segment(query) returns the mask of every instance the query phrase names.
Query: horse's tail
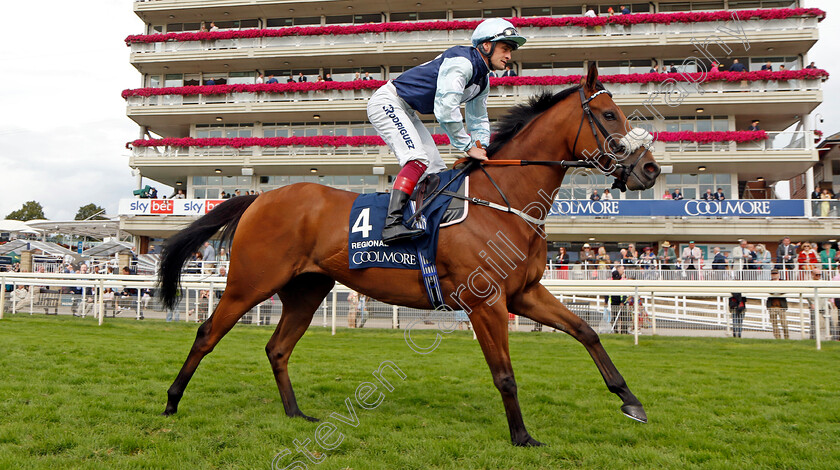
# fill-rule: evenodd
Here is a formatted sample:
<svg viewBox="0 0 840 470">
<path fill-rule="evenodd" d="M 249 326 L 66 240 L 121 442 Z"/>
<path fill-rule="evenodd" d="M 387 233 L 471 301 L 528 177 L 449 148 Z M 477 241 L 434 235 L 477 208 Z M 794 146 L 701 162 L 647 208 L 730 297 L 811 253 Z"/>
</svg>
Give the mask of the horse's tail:
<svg viewBox="0 0 840 470">
<path fill-rule="evenodd" d="M 234 197 L 218 205 L 211 211 L 194 222 L 188 227 L 169 238 L 166 242 L 162 250 L 158 276 L 158 290 L 162 304 L 167 308 L 173 308 L 177 302 L 177 294 L 180 288 L 180 276 L 182 268 L 191 255 L 198 251 L 199 247 L 223 227 L 222 243 L 232 240 L 235 231 L 241 217 L 246 210 L 256 199 L 256 195 Z"/>
</svg>

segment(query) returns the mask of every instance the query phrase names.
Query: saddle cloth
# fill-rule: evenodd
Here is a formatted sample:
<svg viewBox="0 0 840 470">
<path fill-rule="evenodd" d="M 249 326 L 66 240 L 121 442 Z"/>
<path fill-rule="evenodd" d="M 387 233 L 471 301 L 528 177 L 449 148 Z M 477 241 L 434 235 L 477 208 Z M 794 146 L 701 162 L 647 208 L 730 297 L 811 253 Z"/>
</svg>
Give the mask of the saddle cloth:
<svg viewBox="0 0 840 470">
<path fill-rule="evenodd" d="M 466 218 L 468 209 L 466 202 L 444 193 L 435 197 L 423 211 L 418 220 L 409 221 L 417 207 L 421 206 L 434 190 L 451 182 L 445 191 L 467 194 L 466 172 L 458 176 L 459 170 L 448 170 L 424 179 L 418 187 L 404 211 L 404 219 L 409 226 L 425 229 L 425 234 L 408 242 L 387 246 L 381 240 L 389 199 L 389 193 L 360 194 L 355 200 L 351 209 L 349 221 L 349 241 L 348 252 L 350 269 L 360 269 L 374 267 L 409 269 L 422 269 L 422 258 L 433 265 L 435 260 L 439 227 L 457 224 Z"/>
</svg>

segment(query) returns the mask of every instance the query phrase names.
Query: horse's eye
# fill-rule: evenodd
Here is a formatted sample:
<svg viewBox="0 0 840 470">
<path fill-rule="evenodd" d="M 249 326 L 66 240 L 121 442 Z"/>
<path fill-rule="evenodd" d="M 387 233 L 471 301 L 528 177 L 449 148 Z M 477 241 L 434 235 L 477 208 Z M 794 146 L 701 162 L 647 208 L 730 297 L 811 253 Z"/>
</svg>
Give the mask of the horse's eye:
<svg viewBox="0 0 840 470">
<path fill-rule="evenodd" d="M 612 121 L 612 120 L 616 120 L 616 117 L 614 113 L 609 111 L 608 111 L 604 113 L 605 120 L 606 119 Z"/>
</svg>

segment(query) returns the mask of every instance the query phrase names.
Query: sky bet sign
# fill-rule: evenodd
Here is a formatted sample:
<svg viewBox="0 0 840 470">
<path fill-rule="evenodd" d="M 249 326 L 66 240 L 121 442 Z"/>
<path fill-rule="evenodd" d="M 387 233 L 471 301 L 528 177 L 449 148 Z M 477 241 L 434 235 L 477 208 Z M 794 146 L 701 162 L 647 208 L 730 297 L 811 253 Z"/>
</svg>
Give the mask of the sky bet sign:
<svg viewBox="0 0 840 470">
<path fill-rule="evenodd" d="M 556 200 L 553 205 L 549 216 L 590 216 L 595 217 L 612 216 L 635 217 L 653 216 L 692 217 L 804 217 L 804 200 L 739 200 L 710 201 L 700 200 L 610 200 L 602 201 L 580 200 Z"/>
<path fill-rule="evenodd" d="M 119 206 L 119 215 L 189 215 L 196 216 L 203 215 L 210 211 L 225 200 L 205 199 L 194 200 L 188 199 L 121 199 Z"/>
</svg>

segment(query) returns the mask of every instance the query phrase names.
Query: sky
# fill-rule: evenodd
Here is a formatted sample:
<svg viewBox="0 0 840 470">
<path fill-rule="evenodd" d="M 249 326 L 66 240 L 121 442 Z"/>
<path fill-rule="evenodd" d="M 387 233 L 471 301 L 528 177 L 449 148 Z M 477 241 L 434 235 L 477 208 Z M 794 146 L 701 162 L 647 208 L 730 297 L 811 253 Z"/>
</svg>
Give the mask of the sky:
<svg viewBox="0 0 840 470">
<path fill-rule="evenodd" d="M 138 137 L 138 127 L 126 115 L 126 104 L 120 95 L 122 89 L 140 87 L 140 74 L 129 64 L 129 49 L 123 41 L 126 35 L 143 33 L 143 25 L 133 12 L 133 0 L 89 0 L 80 3 L 63 0 L 42 0 L 38 2 L 11 2 L 3 7 L 6 20 L 0 31 L 0 147 L 0 218 L 20 208 L 25 201 L 35 200 L 42 204 L 49 220 L 72 220 L 80 206 L 92 203 L 103 206 L 108 214 L 116 214 L 119 198 L 132 197 L 136 182 L 129 167 L 125 143 Z M 836 0 L 806 0 L 803 6 L 821 8 L 829 13 L 820 26 L 820 41 L 809 53 L 809 59 L 832 74 L 840 74 L 840 59 L 833 46 L 840 43 L 840 9 Z M 814 111 L 822 115 L 824 123 L 815 118 L 815 125 L 828 136 L 840 130 L 840 75 L 823 83 L 824 103 Z"/>
</svg>

